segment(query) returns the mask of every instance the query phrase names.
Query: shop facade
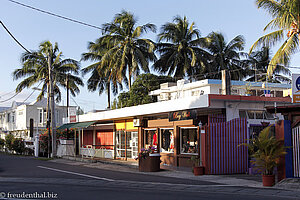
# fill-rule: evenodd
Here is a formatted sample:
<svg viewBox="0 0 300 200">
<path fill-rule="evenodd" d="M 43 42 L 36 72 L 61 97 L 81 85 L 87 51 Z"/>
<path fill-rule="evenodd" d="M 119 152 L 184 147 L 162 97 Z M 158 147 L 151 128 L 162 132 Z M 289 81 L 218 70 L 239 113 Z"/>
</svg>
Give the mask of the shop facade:
<svg viewBox="0 0 300 200">
<path fill-rule="evenodd" d="M 201 95 L 203 96 L 154 103 L 119 109 L 87 114 L 79 116 L 80 123 L 91 121 L 95 121 L 91 125 L 80 130 L 79 141 L 79 145 L 83 151 L 80 151 L 80 155 L 85 155 L 85 152 L 94 152 L 88 157 L 97 158 L 96 157 L 127 160 L 134 160 L 142 148 L 156 147 L 161 156 L 162 165 L 178 167 L 192 167 L 191 156 L 199 156 L 201 165 L 205 167 L 206 174 L 218 174 L 245 173 L 248 169 L 248 163 L 247 150 L 239 146 L 249 138 L 249 129 L 251 124 L 256 124 L 262 120 L 266 121 L 266 118 L 259 119 L 265 106 L 275 104 L 272 102 L 289 102 L 289 98 L 269 97 L 259 97 L 228 95 Z M 112 152 L 110 157 L 106 156 L 108 151 Z M 242 117 L 246 114 L 249 118 Z M 251 116 L 255 116 L 252 120 Z"/>
</svg>

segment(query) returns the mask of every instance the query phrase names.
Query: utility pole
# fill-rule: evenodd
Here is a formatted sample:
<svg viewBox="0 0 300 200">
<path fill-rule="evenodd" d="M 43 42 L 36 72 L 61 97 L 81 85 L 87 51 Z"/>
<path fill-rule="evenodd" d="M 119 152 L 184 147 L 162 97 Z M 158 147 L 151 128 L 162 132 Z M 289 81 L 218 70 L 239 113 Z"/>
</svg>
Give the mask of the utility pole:
<svg viewBox="0 0 300 200">
<path fill-rule="evenodd" d="M 56 128 L 55 111 L 54 93 L 53 85 L 53 81 L 52 64 L 52 58 L 51 53 L 53 53 L 49 51 L 48 54 L 48 63 L 49 77 L 50 99 L 51 117 L 51 123 L 52 141 L 52 158 L 55 157 L 56 157 Z"/>
<path fill-rule="evenodd" d="M 68 121 L 68 123 L 70 123 L 69 118 L 69 72 L 66 77 L 66 81 L 67 93 L 67 110 L 66 114 Z M 69 139 L 69 128 L 67 128 L 67 139 Z"/>
<path fill-rule="evenodd" d="M 47 117 L 46 128 L 48 131 L 48 158 L 52 157 L 51 156 L 50 154 L 51 138 L 50 123 L 51 119 L 50 118 L 50 78 L 48 79 L 47 88 L 47 111 L 46 109 Z"/>
</svg>

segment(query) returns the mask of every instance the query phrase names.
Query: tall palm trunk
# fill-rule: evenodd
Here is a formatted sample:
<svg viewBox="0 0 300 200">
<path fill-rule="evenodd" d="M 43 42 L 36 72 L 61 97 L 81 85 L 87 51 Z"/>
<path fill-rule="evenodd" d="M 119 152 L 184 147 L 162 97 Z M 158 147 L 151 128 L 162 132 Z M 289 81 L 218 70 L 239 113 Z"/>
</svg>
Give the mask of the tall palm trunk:
<svg viewBox="0 0 300 200">
<path fill-rule="evenodd" d="M 132 74 L 130 70 L 132 69 L 130 68 L 132 67 L 128 66 L 128 74 L 129 72 L 128 82 L 129 92 L 131 88 L 131 76 Z"/>
<path fill-rule="evenodd" d="M 111 98 L 110 85 L 110 81 L 107 81 L 106 89 L 107 91 L 108 104 L 107 109 L 110 109 L 111 107 Z"/>
</svg>

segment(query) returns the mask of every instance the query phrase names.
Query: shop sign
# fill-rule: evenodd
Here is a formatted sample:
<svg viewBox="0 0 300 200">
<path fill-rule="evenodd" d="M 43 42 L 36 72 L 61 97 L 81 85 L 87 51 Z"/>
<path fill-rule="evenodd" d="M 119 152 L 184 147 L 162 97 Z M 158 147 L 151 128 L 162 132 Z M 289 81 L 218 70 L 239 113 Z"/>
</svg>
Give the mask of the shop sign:
<svg viewBox="0 0 300 200">
<path fill-rule="evenodd" d="M 185 110 L 187 111 L 182 111 L 170 112 L 169 115 L 169 121 L 178 121 L 183 120 L 196 119 L 197 112 L 195 111 L 197 110 L 187 110 L 189 111 Z"/>
<path fill-rule="evenodd" d="M 69 122 L 72 123 L 77 121 L 76 118 L 76 108 L 74 107 L 69 107 Z"/>
<path fill-rule="evenodd" d="M 296 103 L 300 103 L 300 74 L 292 74 L 292 95 L 293 101 L 291 102 Z"/>
</svg>

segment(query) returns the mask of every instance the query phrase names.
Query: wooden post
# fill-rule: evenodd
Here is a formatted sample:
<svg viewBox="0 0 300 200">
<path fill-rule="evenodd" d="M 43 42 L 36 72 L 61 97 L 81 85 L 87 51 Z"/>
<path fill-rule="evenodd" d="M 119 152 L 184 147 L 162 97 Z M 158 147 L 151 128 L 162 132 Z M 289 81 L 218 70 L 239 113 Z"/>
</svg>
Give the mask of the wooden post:
<svg viewBox="0 0 300 200">
<path fill-rule="evenodd" d="M 174 165 L 177 167 L 179 163 L 178 162 L 178 156 L 180 153 L 180 131 L 178 126 L 175 126 L 174 129 Z"/>
</svg>

